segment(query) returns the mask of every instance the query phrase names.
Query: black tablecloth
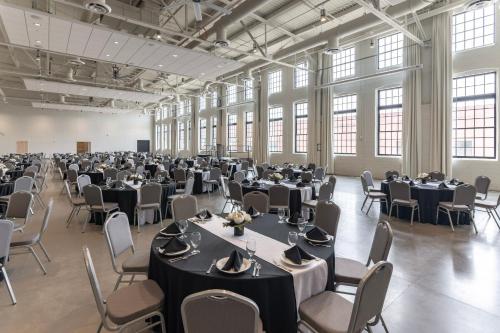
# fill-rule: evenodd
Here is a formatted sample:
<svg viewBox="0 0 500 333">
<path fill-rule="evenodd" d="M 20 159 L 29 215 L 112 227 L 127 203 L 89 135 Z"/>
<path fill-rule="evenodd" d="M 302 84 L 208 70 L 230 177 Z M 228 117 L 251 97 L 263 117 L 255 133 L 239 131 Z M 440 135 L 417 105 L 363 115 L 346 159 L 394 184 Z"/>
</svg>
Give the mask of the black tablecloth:
<svg viewBox="0 0 500 333">
<path fill-rule="evenodd" d="M 199 231 L 202 236 L 200 247 L 201 253 L 186 260 L 171 264 L 168 257 L 164 257 L 157 252 L 156 247 L 163 245 L 167 241 L 155 239 L 152 244 L 149 271 L 149 278 L 155 280 L 165 293 L 164 315 L 167 321 L 167 332 L 183 332 L 181 313 L 181 303 L 186 296 L 198 292 L 210 289 L 223 289 L 232 291 L 252 299 L 258 305 L 265 332 L 269 333 L 278 332 L 297 332 L 297 315 L 293 282 L 291 274 L 257 257 L 257 261 L 262 264 L 260 277 L 251 278 L 251 270 L 240 275 L 230 276 L 221 273 L 214 268 L 209 276 L 205 272 L 214 258 L 222 258 L 230 254 L 232 250 L 239 250 L 243 255 L 245 251 L 209 232 L 195 224 L 190 223 L 188 232 Z M 296 227 L 277 223 L 277 216 L 268 214 L 256 219 L 248 228 L 287 244 L 288 231 L 297 231 Z M 335 257 L 333 248 L 309 246 L 303 239 L 299 239 L 298 244 L 313 255 L 323 258 L 327 261 L 329 270 L 327 289 L 333 290 Z"/>
<path fill-rule="evenodd" d="M 151 178 L 152 176 L 153 178 L 156 173 L 158 165 L 156 164 L 147 164 L 144 166 L 146 171 L 149 171 Z"/>
<path fill-rule="evenodd" d="M 0 196 L 4 196 L 9 195 L 13 192 L 14 186 L 14 182 L 11 181 L 11 182 L 4 183 L 0 183 Z M 0 215 L 1 215 L 5 212 L 6 208 L 6 204 L 0 204 Z"/>
<path fill-rule="evenodd" d="M 446 189 L 439 189 L 435 186 L 428 184 L 419 184 L 411 187 L 411 198 L 418 200 L 420 212 L 420 222 L 438 224 L 449 225 L 448 215 L 444 213 L 440 213 L 437 222 L 436 219 L 437 208 L 440 202 L 452 202 L 453 198 L 454 190 L 450 188 Z M 407 207 L 399 207 L 399 218 L 410 220 L 411 216 L 411 209 Z M 390 196 L 389 184 L 386 180 L 381 183 L 381 190 L 388 195 L 389 205 L 392 200 Z M 460 224 L 469 224 L 470 220 L 468 214 L 461 214 L 460 219 Z M 381 203 L 381 211 L 387 215 L 389 210 L 385 203 Z M 453 223 L 456 224 L 456 213 L 451 213 Z M 397 216 L 397 210 L 394 206 L 392 216 Z M 418 221 L 418 215 L 416 212 L 414 216 L 414 221 Z"/>
<path fill-rule="evenodd" d="M 95 185 L 101 184 L 104 180 L 104 176 L 102 172 L 96 171 L 86 171 L 88 172 L 79 171 L 78 174 L 81 175 L 88 175 L 90 178 L 92 184 L 97 184 Z"/>
<path fill-rule="evenodd" d="M 19 170 L 10 170 L 6 172 L 6 175 L 10 176 L 11 180 L 14 180 L 23 176 L 24 172 L 24 170 L 21 170 L 17 169 Z"/>
<path fill-rule="evenodd" d="M 290 188 L 290 199 L 289 203 L 290 215 L 296 212 L 300 213 L 302 208 L 302 202 L 301 193 L 300 189 L 296 188 Z M 250 192 L 255 191 L 259 191 L 268 194 L 269 188 L 274 185 L 266 184 L 262 184 L 258 187 L 251 186 L 251 185 L 242 185 L 242 189 L 243 195 Z M 315 187 L 311 185 L 312 191 L 312 199 L 316 199 Z"/>
</svg>

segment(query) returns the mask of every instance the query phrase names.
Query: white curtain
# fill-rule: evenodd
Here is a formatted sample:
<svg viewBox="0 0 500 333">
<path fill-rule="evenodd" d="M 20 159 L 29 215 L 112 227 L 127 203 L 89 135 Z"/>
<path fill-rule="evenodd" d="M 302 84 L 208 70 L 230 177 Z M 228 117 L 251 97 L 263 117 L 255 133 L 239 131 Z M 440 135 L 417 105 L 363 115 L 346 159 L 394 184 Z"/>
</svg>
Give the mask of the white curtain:
<svg viewBox="0 0 500 333">
<path fill-rule="evenodd" d="M 452 171 L 451 130 L 452 77 L 451 25 L 450 18 L 452 18 L 448 12 L 433 17 L 432 48 L 432 90 L 430 114 L 430 148 L 430 159 L 429 164 L 432 171 L 440 171 L 451 177 Z"/>
<path fill-rule="evenodd" d="M 260 84 L 257 90 L 255 106 L 256 109 L 254 123 L 254 133 L 253 140 L 254 144 L 253 151 L 253 157 L 255 162 L 259 164 L 266 162 L 269 162 L 268 143 L 268 126 L 267 97 L 268 99 L 267 90 L 267 73 L 261 73 Z"/>
<path fill-rule="evenodd" d="M 403 84 L 403 139 L 402 146 L 403 150 L 402 155 L 402 173 L 411 177 L 416 177 L 421 170 L 422 149 L 421 144 L 422 140 L 421 121 L 421 70 L 412 70 L 404 73 Z M 417 65 L 421 63 L 421 50 L 420 46 L 410 39 L 405 37 L 404 42 L 405 46 L 404 50 L 404 65 L 407 66 Z M 416 24 L 412 24 L 407 27 L 409 31 L 418 36 L 419 31 Z"/>
</svg>

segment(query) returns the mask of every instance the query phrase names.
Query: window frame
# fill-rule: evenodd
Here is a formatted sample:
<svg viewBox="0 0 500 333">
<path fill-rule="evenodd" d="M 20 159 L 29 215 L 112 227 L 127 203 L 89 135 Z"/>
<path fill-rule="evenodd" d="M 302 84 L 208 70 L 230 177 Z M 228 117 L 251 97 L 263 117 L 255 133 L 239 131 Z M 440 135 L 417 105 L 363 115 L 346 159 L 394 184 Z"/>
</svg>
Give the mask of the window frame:
<svg viewBox="0 0 500 333">
<path fill-rule="evenodd" d="M 294 102 L 293 106 L 294 118 L 294 153 L 297 154 L 307 154 L 308 144 L 308 115 L 309 117 L 308 110 L 309 112 L 308 105 L 309 107 L 308 102 L 307 100 L 300 100 L 302 101 L 298 101 Z M 299 134 L 298 131 L 298 121 L 305 118 L 306 120 L 305 124 L 306 122 L 305 134 Z M 305 150 L 303 151 L 298 151 L 298 140 L 299 136 L 305 137 L 305 140 L 301 140 L 305 142 Z M 297 113 L 297 106 L 302 104 L 303 106 L 305 103 L 305 114 L 299 115 Z"/>
<path fill-rule="evenodd" d="M 181 122 L 178 123 L 178 131 L 177 129 L 178 135 L 177 143 L 178 145 L 178 150 L 185 150 L 186 145 L 185 144 L 185 123 L 181 121 Z M 181 144 L 182 142 L 182 146 Z"/>
<path fill-rule="evenodd" d="M 254 112 L 252 111 L 249 111 L 245 112 L 245 151 L 249 152 L 254 150 L 253 149 L 253 126 Z M 249 120 L 249 115 L 251 115 L 251 120 Z M 250 126 L 250 131 L 249 129 Z"/>
<path fill-rule="evenodd" d="M 245 101 L 249 101 L 253 100 L 253 79 L 249 79 L 251 80 L 245 80 L 244 83 L 244 99 Z"/>
<path fill-rule="evenodd" d="M 268 111 L 269 116 L 268 119 L 268 143 L 269 141 L 268 149 L 269 153 L 282 153 L 283 151 L 283 124 L 284 126 L 283 119 L 283 106 L 269 106 Z M 274 122 L 281 122 L 281 135 L 271 135 L 272 132 L 271 129 Z M 280 143 L 279 141 L 280 150 L 271 150 L 273 146 L 271 144 L 272 139 L 270 138 L 275 137 L 279 138 Z M 274 109 L 280 109 L 281 115 L 280 117 L 275 118 L 271 118 L 271 111 Z"/>
<path fill-rule="evenodd" d="M 199 121 L 199 149 L 197 150 L 201 151 L 207 147 L 207 119 L 205 118 L 200 118 Z M 204 145 L 203 143 L 202 141 L 204 141 Z M 204 123 L 204 125 L 201 124 Z"/>
<path fill-rule="evenodd" d="M 382 88 L 377 90 L 377 116 L 376 114 L 377 120 L 377 132 L 376 145 L 377 157 L 402 158 L 402 146 L 403 128 L 402 130 L 403 122 L 403 95 L 402 86 L 395 86 L 393 87 Z M 380 117 L 381 111 L 385 110 L 394 109 L 398 108 L 402 109 L 401 110 L 399 116 L 401 120 L 401 131 L 384 131 L 384 133 L 388 133 L 399 132 L 401 133 L 401 143 L 399 147 L 396 147 L 397 151 L 399 151 L 399 154 L 381 154 L 380 151 L 381 146 L 380 143 L 381 138 L 380 137 L 381 132 L 380 127 L 381 126 Z M 380 96 L 381 92 L 390 90 L 400 89 L 401 93 L 401 104 L 394 104 L 381 106 L 380 103 L 381 99 Z M 391 152 L 393 147 L 391 146 Z"/>
<path fill-rule="evenodd" d="M 268 74 L 268 96 L 275 94 L 281 93 L 282 91 L 282 72 L 281 68 L 276 70 L 270 71 Z M 275 78 L 274 75 L 278 75 Z"/>
<path fill-rule="evenodd" d="M 237 145 L 238 133 L 237 129 L 238 115 L 234 113 L 229 113 L 227 116 L 227 126 L 226 124 L 227 132 L 227 151 L 232 152 L 237 152 Z M 231 142 L 233 138 L 235 145 L 234 143 L 234 148 Z M 234 118 L 234 122 L 230 121 L 230 120 L 233 116 Z M 234 132 L 234 136 L 230 135 Z M 234 131 L 231 130 L 234 128 Z"/>
<path fill-rule="evenodd" d="M 307 60 L 303 60 L 296 64 L 294 70 L 294 89 L 298 89 L 307 87 L 309 84 L 309 64 Z M 298 68 L 301 64 L 305 66 L 304 67 L 300 69 Z"/>
<path fill-rule="evenodd" d="M 337 96 L 333 97 L 332 114 L 332 152 L 334 155 L 351 156 L 356 156 L 357 154 L 357 94 L 346 94 Z M 338 133 L 335 131 L 336 127 L 336 116 L 342 116 L 344 115 L 354 115 L 355 127 L 355 131 L 346 132 Z M 338 99 L 352 98 L 350 97 L 355 97 L 355 108 L 348 108 L 336 111 L 335 108 L 337 98 Z M 338 145 L 335 139 L 336 135 L 354 135 L 354 143 L 350 142 L 350 145 Z M 350 153 L 344 151 L 340 152 L 336 151 L 337 147 L 344 149 L 350 147 L 354 149 L 354 152 Z M 351 105 L 352 101 L 351 101 L 346 102 Z M 346 138 L 345 143 L 349 142 Z M 343 104 L 341 101 L 339 104 Z"/>
<path fill-rule="evenodd" d="M 340 50 L 339 52 L 332 54 L 332 67 L 331 74 L 333 80 L 352 77 L 356 74 L 356 64 L 355 60 L 356 52 L 356 48 L 357 47 L 353 46 L 348 48 Z M 350 73 L 343 75 L 336 73 L 343 73 L 341 72 Z M 348 61 L 344 61 L 342 60 L 350 59 L 353 59 Z M 352 54 L 345 54 L 349 51 Z M 349 69 L 346 69 L 347 66 L 349 66 Z M 344 66 L 344 69 L 341 67 Z"/>
<path fill-rule="evenodd" d="M 404 35 L 400 32 L 396 32 L 377 38 L 377 70 L 385 70 L 393 68 L 401 67 L 403 65 Z M 401 40 L 397 40 L 397 44 L 401 43 L 401 47 L 398 47 L 389 51 L 380 52 L 381 44 L 381 40 L 384 40 L 388 38 L 392 38 L 394 36 L 401 37 Z M 380 58 L 381 54 L 390 54 L 391 56 L 389 59 L 394 59 L 393 55 L 392 57 L 393 52 L 398 52 L 396 57 L 398 59 L 398 63 L 393 65 L 386 66 L 380 67 L 381 62 Z M 382 61 L 387 62 L 387 58 Z M 392 41 L 388 44 L 393 44 Z M 386 46 L 385 41 L 383 46 Z"/>
<path fill-rule="evenodd" d="M 232 105 L 237 103 L 237 86 L 233 84 L 229 84 L 226 88 L 226 105 Z"/>
<path fill-rule="evenodd" d="M 215 147 L 217 143 L 217 125 L 218 127 L 217 121 L 217 117 L 211 117 L 211 138 L 212 146 L 214 146 Z"/>
<path fill-rule="evenodd" d="M 451 21 L 452 52 L 455 53 L 459 53 L 481 48 L 494 46 L 496 43 L 496 9 L 495 4 L 491 4 L 491 5 L 480 8 L 474 10 L 464 11 L 453 15 Z M 477 11 L 482 11 L 483 15 L 481 18 L 484 24 L 480 27 L 483 32 L 483 36 L 476 36 L 476 30 L 480 28 L 475 26 L 475 22 L 477 19 L 475 15 Z M 492 28 L 492 35 L 484 35 L 485 28 L 491 25 L 484 25 L 485 18 L 489 17 L 490 15 L 493 19 Z M 483 44 L 478 46 L 474 46 L 467 48 L 465 45 L 467 40 L 471 40 L 474 45 L 477 38 L 483 38 Z M 456 51 L 457 35 L 463 34 L 463 40 L 459 41 L 464 43 L 464 48 Z M 457 32 L 457 25 L 462 23 L 462 22 L 456 22 L 459 16 L 463 16 L 463 25 L 463 31 Z M 490 7 L 493 9 L 493 13 L 489 15 L 484 16 L 484 10 Z M 485 36 L 492 36 L 492 42 L 488 44 L 484 44 L 484 40 Z M 472 20 L 467 20 L 466 15 L 471 12 L 473 16 Z M 472 22 L 472 29 L 466 29 L 467 22 Z M 466 39 L 467 32 L 471 32 L 473 38 Z"/>
</svg>

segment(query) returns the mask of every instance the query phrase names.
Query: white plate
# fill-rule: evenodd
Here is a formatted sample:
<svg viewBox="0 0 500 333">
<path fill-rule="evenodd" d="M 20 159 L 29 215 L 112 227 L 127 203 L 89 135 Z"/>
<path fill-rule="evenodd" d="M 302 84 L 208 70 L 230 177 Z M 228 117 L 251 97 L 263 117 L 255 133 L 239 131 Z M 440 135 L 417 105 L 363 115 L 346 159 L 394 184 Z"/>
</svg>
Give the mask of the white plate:
<svg viewBox="0 0 500 333">
<path fill-rule="evenodd" d="M 289 266 L 296 267 L 303 267 L 308 265 L 314 261 L 315 260 L 302 260 L 302 264 L 297 264 L 292 261 L 286 257 L 284 253 L 282 253 L 280 258 L 283 263 Z"/>
<path fill-rule="evenodd" d="M 191 245 L 187 244 L 187 247 L 183 250 L 176 252 L 170 253 L 166 253 L 160 248 L 158 248 L 158 252 L 163 255 L 168 256 L 177 256 L 185 253 L 189 251 L 191 247 L 189 246 Z"/>
<path fill-rule="evenodd" d="M 182 233 L 178 232 L 180 233 L 170 233 L 166 232 L 168 227 L 165 228 L 161 230 L 160 229 L 160 234 L 167 237 L 175 237 L 181 235 Z"/>
<path fill-rule="evenodd" d="M 298 224 L 299 223 L 294 223 L 290 221 L 290 218 L 286 218 L 288 219 L 285 219 L 286 223 L 290 224 L 291 225 L 297 226 Z"/>
<path fill-rule="evenodd" d="M 238 274 L 242 273 L 246 271 L 251 268 L 251 263 L 248 259 L 244 258 L 243 257 L 243 262 L 241 266 L 239 271 L 235 271 L 231 270 L 231 271 L 222 270 L 222 269 L 229 258 L 228 256 L 217 261 L 216 266 L 217 269 L 222 272 L 228 274 Z"/>
<path fill-rule="evenodd" d="M 307 237 L 307 234 L 305 234 L 304 237 L 304 239 L 310 242 L 315 243 L 329 243 L 332 238 L 334 238 L 330 235 L 326 236 L 329 238 L 326 240 L 317 240 L 311 239 Z"/>
</svg>

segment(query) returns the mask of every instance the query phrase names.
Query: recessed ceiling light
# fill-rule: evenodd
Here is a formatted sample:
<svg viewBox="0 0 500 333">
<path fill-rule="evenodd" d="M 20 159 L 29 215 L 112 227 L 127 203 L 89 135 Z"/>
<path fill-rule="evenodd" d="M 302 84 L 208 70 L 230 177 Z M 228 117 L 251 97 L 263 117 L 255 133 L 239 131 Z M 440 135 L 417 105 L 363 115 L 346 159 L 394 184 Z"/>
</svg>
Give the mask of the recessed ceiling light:
<svg viewBox="0 0 500 333">
<path fill-rule="evenodd" d="M 41 41 L 40 40 L 36 40 L 35 43 L 36 44 L 41 44 Z"/>
<path fill-rule="evenodd" d="M 223 66 L 224 65 L 220 64 L 216 66 L 219 68 L 222 68 Z"/>
<path fill-rule="evenodd" d="M 163 64 L 158 64 L 158 67 L 163 67 Z"/>
<path fill-rule="evenodd" d="M 112 42 L 116 45 L 118 45 L 120 43 L 117 41 Z"/>
<path fill-rule="evenodd" d="M 202 72 L 201 74 L 200 72 L 200 76 L 204 76 L 206 74 Z"/>
<path fill-rule="evenodd" d="M 110 57 L 110 54 L 106 54 L 106 57 Z"/>
<path fill-rule="evenodd" d="M 172 57 L 177 58 L 179 56 L 176 54 L 172 54 Z"/>
<path fill-rule="evenodd" d="M 36 22 L 35 21 L 34 26 L 39 27 L 42 25 L 38 22 Z"/>
</svg>

